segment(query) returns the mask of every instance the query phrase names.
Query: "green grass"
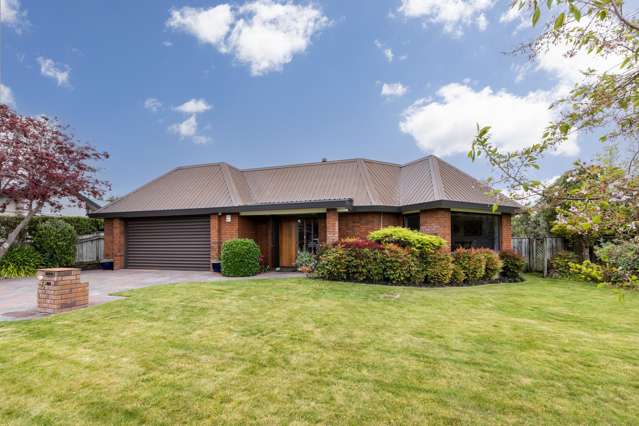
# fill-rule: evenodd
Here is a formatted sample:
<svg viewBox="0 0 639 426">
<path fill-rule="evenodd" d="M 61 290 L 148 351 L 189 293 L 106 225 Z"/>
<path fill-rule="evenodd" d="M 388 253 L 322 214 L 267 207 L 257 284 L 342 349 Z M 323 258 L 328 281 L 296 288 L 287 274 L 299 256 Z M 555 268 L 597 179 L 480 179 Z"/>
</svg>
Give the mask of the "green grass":
<svg viewBox="0 0 639 426">
<path fill-rule="evenodd" d="M 639 414 L 639 294 L 629 292 L 622 303 L 613 291 L 568 281 L 552 281 L 531 277 L 527 282 L 466 288 L 424 289 L 333 283 L 301 279 L 182 284 L 147 288 L 127 293 L 128 299 L 44 319 L 0 324 L 0 424 L 92 424 L 313 423 L 336 424 L 511 423 L 636 424 Z"/>
</svg>

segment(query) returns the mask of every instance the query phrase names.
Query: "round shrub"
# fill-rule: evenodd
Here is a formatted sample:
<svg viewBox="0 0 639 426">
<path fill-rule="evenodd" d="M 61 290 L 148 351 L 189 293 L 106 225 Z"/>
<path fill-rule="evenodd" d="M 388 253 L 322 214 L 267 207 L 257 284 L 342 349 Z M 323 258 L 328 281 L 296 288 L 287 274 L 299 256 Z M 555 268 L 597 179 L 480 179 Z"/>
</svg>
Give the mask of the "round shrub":
<svg viewBox="0 0 639 426">
<path fill-rule="evenodd" d="M 64 267 L 71 266 L 75 263 L 76 251 L 76 232 L 72 226 L 60 219 L 53 219 L 41 223 L 36 226 L 33 233 L 33 246 L 42 258 L 42 262 L 45 267 Z"/>
<path fill-rule="evenodd" d="M 502 267 L 502 263 L 498 253 L 490 249 L 485 248 L 476 250 L 484 257 L 485 267 L 485 271 L 482 280 L 492 280 L 496 278 L 500 272 Z"/>
<path fill-rule="evenodd" d="M 315 273 L 318 278 L 337 281 L 346 281 L 349 277 L 348 257 L 345 249 L 338 247 L 331 247 L 322 251 L 318 258 L 318 262 L 316 266 Z"/>
<path fill-rule="evenodd" d="M 481 251 L 474 249 L 457 248 L 452 254 L 454 263 L 459 266 L 464 273 L 466 283 L 475 283 L 482 280 L 485 274 L 485 258 Z"/>
<path fill-rule="evenodd" d="M 502 263 L 502 267 L 501 276 L 505 279 L 511 281 L 522 281 L 521 273 L 525 266 L 525 261 L 523 257 L 513 251 L 509 250 L 504 250 L 499 253 Z"/>
<path fill-rule="evenodd" d="M 334 246 L 326 249 L 319 255 L 317 265 L 315 270 L 317 277 L 329 280 L 364 282 L 381 282 L 384 280 L 383 269 L 383 254 L 381 250 L 382 246 L 375 245 L 374 248 L 358 248 L 359 246 L 367 247 L 374 243 L 360 239 L 361 244 L 353 240 L 348 240 L 347 242 L 341 241 Z"/>
<path fill-rule="evenodd" d="M 260 270 L 260 265 L 259 260 L 261 255 L 259 247 L 253 239 L 236 239 L 227 241 L 223 245 L 221 255 L 221 264 L 222 274 L 226 276 L 242 277 L 243 276 L 255 276 Z"/>
<path fill-rule="evenodd" d="M 421 266 L 413 250 L 405 248 L 392 244 L 386 244 L 383 250 L 383 267 L 384 281 L 390 284 L 398 284 L 419 285 L 423 283 L 425 275 L 424 270 Z"/>
<path fill-rule="evenodd" d="M 548 267 L 550 275 L 556 277 L 569 277 L 571 274 L 570 263 L 579 263 L 579 257 L 575 253 L 568 251 L 560 251 L 551 257 L 548 262 Z"/>
<path fill-rule="evenodd" d="M 453 272 L 453 262 L 451 254 L 444 251 L 439 251 L 432 254 L 428 255 L 424 264 L 425 281 L 429 284 L 439 286 L 443 286 L 450 283 Z"/>
<path fill-rule="evenodd" d="M 368 236 L 369 240 L 382 244 L 394 244 L 404 248 L 411 248 L 425 254 L 433 253 L 446 246 L 447 242 L 439 236 L 431 235 L 401 227 L 387 227 L 371 232 Z"/>
<path fill-rule="evenodd" d="M 42 259 L 40 255 L 33 247 L 25 245 L 16 245 L 11 247 L 2 259 L 0 259 L 0 277 L 5 278 L 13 278 L 33 276 L 42 263 Z"/>
</svg>

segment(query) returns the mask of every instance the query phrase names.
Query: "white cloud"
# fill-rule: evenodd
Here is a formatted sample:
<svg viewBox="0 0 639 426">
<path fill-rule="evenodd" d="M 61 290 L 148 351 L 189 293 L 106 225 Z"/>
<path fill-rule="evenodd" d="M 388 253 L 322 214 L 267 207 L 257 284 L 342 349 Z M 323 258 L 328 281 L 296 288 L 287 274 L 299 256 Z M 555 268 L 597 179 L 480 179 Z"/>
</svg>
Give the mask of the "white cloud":
<svg viewBox="0 0 639 426">
<path fill-rule="evenodd" d="M 195 113 L 183 121 L 179 123 L 174 124 L 169 127 L 170 131 L 180 136 L 181 139 L 190 137 L 194 137 L 197 135 L 198 125 Z"/>
<path fill-rule="evenodd" d="M 155 112 L 159 111 L 162 107 L 162 102 L 159 100 L 155 98 L 147 98 L 144 103 L 144 107 L 149 110 L 153 112 Z"/>
<path fill-rule="evenodd" d="M 408 18 L 422 18 L 428 23 L 432 23 L 442 25 L 445 32 L 457 37 L 463 35 L 463 28 L 472 25 L 474 22 L 481 31 L 486 29 L 488 22 L 483 12 L 492 8 L 494 4 L 494 0 L 402 0 L 401 5 L 398 10 L 402 14 Z"/>
<path fill-rule="evenodd" d="M 163 46 L 168 47 L 172 47 L 173 45 L 174 44 L 170 41 L 164 41 L 162 42 Z"/>
<path fill-rule="evenodd" d="M 196 98 L 190 100 L 175 108 L 175 110 L 183 113 L 190 114 L 196 114 L 204 112 L 210 110 L 211 106 L 203 99 L 194 99 Z"/>
<path fill-rule="evenodd" d="M 554 112 L 549 109 L 553 96 L 552 92 L 540 91 L 531 92 L 524 96 L 519 96 L 503 90 L 494 92 L 489 86 L 477 91 L 465 84 L 453 83 L 441 87 L 437 93 L 438 100 L 419 100 L 406 110 L 400 123 L 401 131 L 412 136 L 421 149 L 440 155 L 450 155 L 467 152 L 476 133 L 476 124 L 491 126 L 491 140 L 499 149 L 514 150 L 529 146 L 540 141 L 545 128 L 554 117 Z M 574 137 L 559 148 L 556 154 L 575 155 L 579 150 Z"/>
<path fill-rule="evenodd" d="M 188 7 L 172 11 L 167 24 L 170 28 L 187 32 L 195 36 L 199 41 L 213 45 L 219 52 L 232 54 L 237 61 L 249 66 L 252 75 L 257 76 L 282 69 L 284 65 L 290 63 L 295 55 L 306 51 L 314 34 L 329 24 L 329 20 L 312 4 L 301 6 L 288 2 L 284 3 L 271 0 L 255 0 L 238 7 L 222 4 L 209 9 L 196 9 Z"/>
<path fill-rule="evenodd" d="M 409 89 L 401 83 L 383 83 L 381 93 L 382 96 L 389 97 L 400 97 L 406 94 Z"/>
<path fill-rule="evenodd" d="M 56 62 L 51 59 L 42 57 L 38 57 L 37 60 L 40 66 L 40 70 L 42 75 L 56 80 L 58 86 L 69 86 L 69 81 L 71 68 L 67 65 L 61 64 L 56 64 Z"/>
<path fill-rule="evenodd" d="M 194 143 L 200 145 L 209 143 L 212 140 L 208 137 L 200 135 L 197 135 L 192 138 L 192 139 Z"/>
<path fill-rule="evenodd" d="M 211 44 L 222 48 L 226 34 L 228 33 L 234 20 L 233 12 L 230 5 L 226 4 L 222 4 L 208 9 L 185 7 L 178 10 L 172 10 L 170 18 L 167 22 L 167 26 L 173 29 L 184 31 L 194 36 L 201 42 Z"/>
<path fill-rule="evenodd" d="M 384 47 L 386 46 L 378 40 L 375 40 L 374 43 L 377 48 L 381 50 L 385 57 L 388 62 L 390 63 L 392 62 L 394 58 L 394 54 L 391 48 Z"/>
<path fill-rule="evenodd" d="M 0 104 L 6 104 L 12 106 L 16 105 L 15 104 L 15 100 L 11 89 L 7 86 L 0 83 Z"/>
<path fill-rule="evenodd" d="M 19 0 L 0 0 L 0 23 L 8 25 L 12 27 L 18 32 L 28 23 L 26 17 L 26 11 L 22 10 Z"/>
</svg>

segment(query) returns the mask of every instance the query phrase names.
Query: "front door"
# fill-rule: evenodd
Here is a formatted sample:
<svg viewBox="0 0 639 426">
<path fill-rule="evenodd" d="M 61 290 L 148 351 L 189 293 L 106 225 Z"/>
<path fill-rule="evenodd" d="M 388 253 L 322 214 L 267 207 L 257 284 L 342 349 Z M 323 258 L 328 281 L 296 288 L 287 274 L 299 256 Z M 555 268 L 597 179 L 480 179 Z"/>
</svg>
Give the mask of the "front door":
<svg viewBox="0 0 639 426">
<path fill-rule="evenodd" d="M 297 247 L 297 240 L 296 236 L 297 232 L 297 220 L 292 217 L 282 217 L 279 226 L 279 266 L 284 268 L 295 267 Z"/>
</svg>

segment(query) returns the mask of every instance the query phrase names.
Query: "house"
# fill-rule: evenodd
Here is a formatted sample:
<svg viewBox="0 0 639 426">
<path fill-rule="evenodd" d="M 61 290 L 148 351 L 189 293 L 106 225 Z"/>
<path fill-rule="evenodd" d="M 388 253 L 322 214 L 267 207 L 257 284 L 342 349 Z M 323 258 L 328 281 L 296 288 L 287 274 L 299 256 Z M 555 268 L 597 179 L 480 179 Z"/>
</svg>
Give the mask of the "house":
<svg viewBox="0 0 639 426">
<path fill-rule="evenodd" d="M 402 165 L 364 159 L 341 160 L 241 170 L 225 163 L 204 164 L 176 168 L 89 216 L 105 218 L 105 256 L 113 259 L 115 268 L 209 270 L 212 262 L 219 259 L 221 247 L 224 241 L 237 238 L 251 238 L 257 242 L 267 262 L 273 267 L 294 267 L 298 250 L 316 251 L 319 246 L 346 237 L 365 238 L 370 231 L 391 225 L 408 227 L 444 237 L 451 247 L 486 247 L 497 249 L 511 249 L 511 216 L 519 206 L 509 199 L 487 195 L 489 188 L 467 174 L 435 156 L 430 156 Z"/>
</svg>

